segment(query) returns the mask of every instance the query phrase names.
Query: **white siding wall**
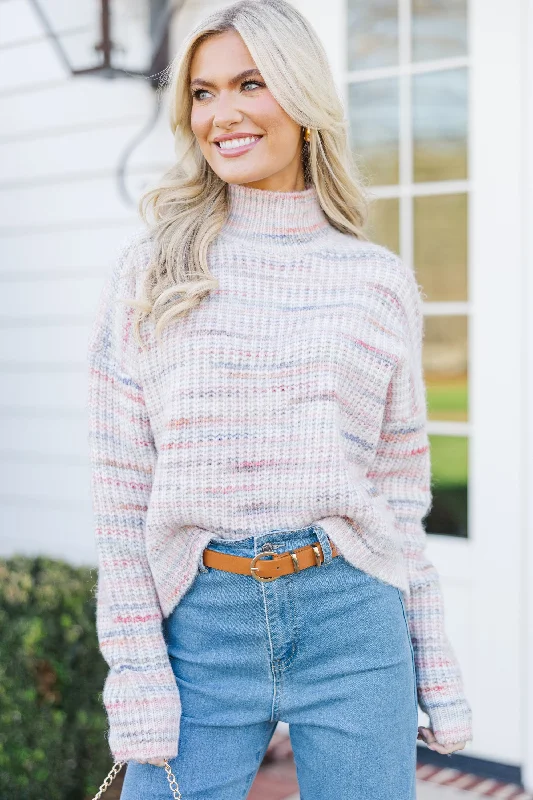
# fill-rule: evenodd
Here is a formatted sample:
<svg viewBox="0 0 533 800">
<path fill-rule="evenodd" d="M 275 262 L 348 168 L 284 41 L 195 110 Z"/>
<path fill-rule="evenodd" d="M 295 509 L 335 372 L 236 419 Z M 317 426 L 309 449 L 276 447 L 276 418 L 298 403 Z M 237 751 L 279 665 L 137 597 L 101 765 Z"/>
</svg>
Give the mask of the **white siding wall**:
<svg viewBox="0 0 533 800">
<path fill-rule="evenodd" d="M 120 197 L 115 169 L 125 148 L 147 122 L 153 112 L 154 96 L 147 81 L 131 79 L 108 80 L 98 77 L 69 77 L 49 44 L 27 0 L 2 0 L 0 7 L 0 287 L 2 298 L 0 321 L 0 554 L 42 553 L 80 563 L 95 562 L 86 431 L 86 342 L 103 280 L 121 242 L 140 222 L 137 212 Z M 172 139 L 164 109 L 156 128 L 134 153 L 128 166 L 127 183 L 130 193 L 137 197 L 147 181 L 173 162 Z"/>
</svg>

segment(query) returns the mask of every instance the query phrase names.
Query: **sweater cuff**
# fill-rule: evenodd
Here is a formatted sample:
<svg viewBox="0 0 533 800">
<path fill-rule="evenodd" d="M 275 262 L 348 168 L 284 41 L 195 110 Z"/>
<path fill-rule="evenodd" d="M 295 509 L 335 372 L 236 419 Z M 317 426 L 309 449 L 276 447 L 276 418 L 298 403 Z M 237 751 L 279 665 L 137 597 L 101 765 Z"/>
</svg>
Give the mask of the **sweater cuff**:
<svg viewBox="0 0 533 800">
<path fill-rule="evenodd" d="M 446 746 L 452 744 L 472 740 L 472 710 L 464 698 L 453 703 L 427 709 L 422 707 L 429 717 L 430 722 L 430 726 L 438 743 Z"/>
<path fill-rule="evenodd" d="M 103 690 L 103 703 L 106 710 L 109 724 L 108 741 L 110 750 L 115 761 L 126 761 L 153 758 L 173 758 L 177 755 L 180 723 L 181 705 L 178 687 L 170 666 L 166 671 L 134 673 L 130 671 L 117 672 L 114 668 L 110 670 L 106 679 Z"/>
</svg>

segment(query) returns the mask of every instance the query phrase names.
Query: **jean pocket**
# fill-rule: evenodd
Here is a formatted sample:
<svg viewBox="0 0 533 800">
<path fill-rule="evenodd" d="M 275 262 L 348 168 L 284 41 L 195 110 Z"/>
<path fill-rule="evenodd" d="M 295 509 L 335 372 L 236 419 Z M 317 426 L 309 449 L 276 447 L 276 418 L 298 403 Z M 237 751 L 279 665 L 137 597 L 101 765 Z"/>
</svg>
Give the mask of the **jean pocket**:
<svg viewBox="0 0 533 800">
<path fill-rule="evenodd" d="M 367 571 L 355 565 L 347 559 L 340 553 L 332 560 L 332 563 L 337 562 L 341 570 L 345 572 L 352 573 L 353 576 L 357 578 L 359 582 L 373 583 L 377 586 L 390 588 L 390 584 L 371 574 Z"/>
</svg>

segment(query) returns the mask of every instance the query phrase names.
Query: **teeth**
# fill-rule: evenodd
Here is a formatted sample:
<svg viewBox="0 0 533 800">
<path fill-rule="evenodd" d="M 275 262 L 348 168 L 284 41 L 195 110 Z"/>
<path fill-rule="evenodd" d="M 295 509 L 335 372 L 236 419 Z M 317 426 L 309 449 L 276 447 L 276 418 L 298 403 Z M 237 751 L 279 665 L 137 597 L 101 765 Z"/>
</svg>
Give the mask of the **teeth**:
<svg viewBox="0 0 533 800">
<path fill-rule="evenodd" d="M 221 149 L 230 149 L 243 146 L 247 144 L 251 143 L 255 141 L 261 137 L 245 137 L 247 138 L 234 139 L 222 141 L 218 143 Z"/>
</svg>

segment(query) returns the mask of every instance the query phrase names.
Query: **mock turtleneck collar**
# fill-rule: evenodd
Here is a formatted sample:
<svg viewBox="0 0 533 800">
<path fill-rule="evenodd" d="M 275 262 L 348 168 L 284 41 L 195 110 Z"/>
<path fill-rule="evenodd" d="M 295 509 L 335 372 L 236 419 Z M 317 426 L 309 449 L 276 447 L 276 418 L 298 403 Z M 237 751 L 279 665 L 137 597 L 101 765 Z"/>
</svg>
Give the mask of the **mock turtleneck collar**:
<svg viewBox="0 0 533 800">
<path fill-rule="evenodd" d="M 250 241 L 289 244 L 309 242 L 321 237 L 330 229 L 330 223 L 320 204 L 315 186 L 310 184 L 304 190 L 288 191 L 273 191 L 254 188 L 244 185 L 227 183 L 228 214 L 223 230 L 230 235 Z"/>
</svg>

